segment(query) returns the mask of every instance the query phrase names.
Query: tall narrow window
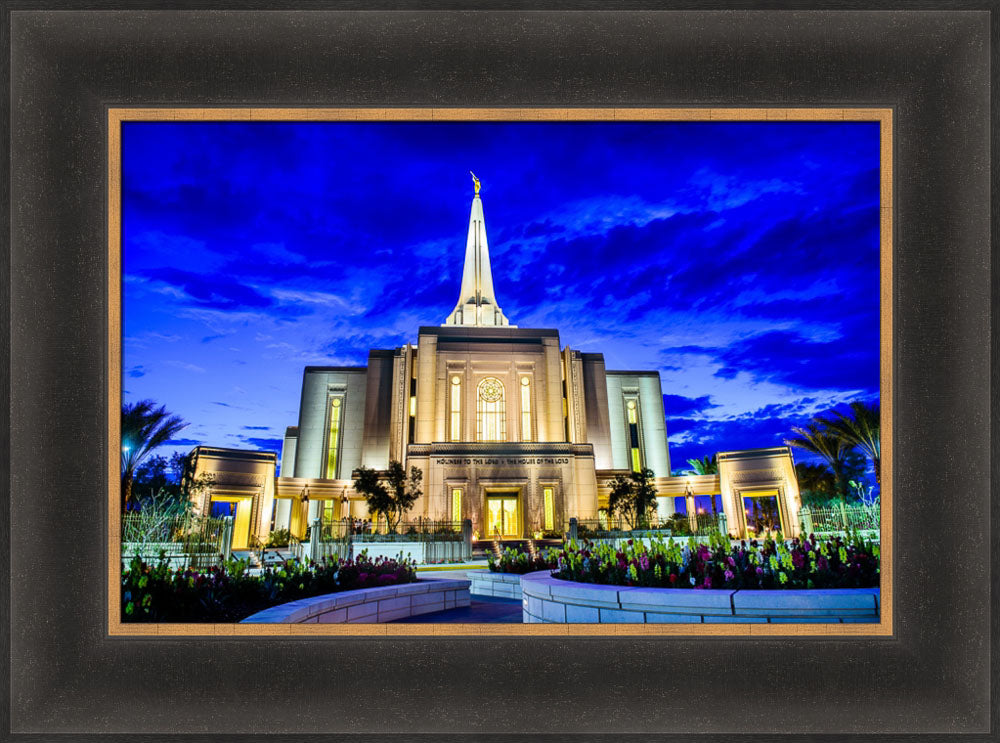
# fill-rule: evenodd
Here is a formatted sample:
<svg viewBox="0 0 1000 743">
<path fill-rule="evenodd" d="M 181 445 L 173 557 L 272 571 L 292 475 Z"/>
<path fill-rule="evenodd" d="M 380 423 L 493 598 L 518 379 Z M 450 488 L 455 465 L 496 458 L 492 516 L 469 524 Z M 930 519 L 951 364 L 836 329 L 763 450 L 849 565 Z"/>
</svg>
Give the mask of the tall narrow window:
<svg viewBox="0 0 1000 743">
<path fill-rule="evenodd" d="M 327 479 L 337 479 L 339 439 L 341 426 L 342 408 L 342 397 L 338 397 L 331 398 L 330 418 L 326 476 Z"/>
<path fill-rule="evenodd" d="M 532 441 L 531 428 L 531 406 L 530 383 L 530 378 L 525 376 L 520 379 L 521 389 L 521 437 L 522 441 Z"/>
<path fill-rule="evenodd" d="M 460 522 L 462 519 L 461 509 L 462 503 L 462 489 L 458 488 L 454 488 L 452 491 L 452 522 Z"/>
<path fill-rule="evenodd" d="M 554 489 L 550 487 L 543 488 L 544 510 L 544 526 L 545 530 L 552 530 L 554 527 Z"/>
<path fill-rule="evenodd" d="M 408 442 L 413 442 L 415 437 L 415 421 L 417 404 L 416 391 L 416 379 L 411 377 L 410 384 L 410 392 L 408 414 Z"/>
<path fill-rule="evenodd" d="M 630 399 L 626 404 L 629 442 L 632 470 L 638 472 L 642 467 L 642 461 L 640 447 L 640 441 L 638 423 L 638 413 L 636 400 Z"/>
<path fill-rule="evenodd" d="M 477 441 L 506 441 L 506 432 L 504 387 L 501 381 L 495 378 L 485 378 L 478 384 L 477 405 Z"/>
<path fill-rule="evenodd" d="M 461 377 L 458 375 L 452 375 L 451 380 L 450 441 L 461 441 Z"/>
</svg>

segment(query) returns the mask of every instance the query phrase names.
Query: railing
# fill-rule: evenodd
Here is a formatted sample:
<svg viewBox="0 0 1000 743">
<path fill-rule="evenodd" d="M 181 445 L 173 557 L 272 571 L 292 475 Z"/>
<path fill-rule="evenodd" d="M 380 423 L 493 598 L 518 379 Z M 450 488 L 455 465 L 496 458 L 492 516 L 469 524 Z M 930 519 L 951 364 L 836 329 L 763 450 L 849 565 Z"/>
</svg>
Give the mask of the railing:
<svg viewBox="0 0 1000 743">
<path fill-rule="evenodd" d="M 880 514 L 878 506 L 854 505 L 820 507 L 803 506 L 799 512 L 799 521 L 803 534 L 845 534 L 849 531 L 858 532 L 873 532 L 877 534 L 880 530 Z"/>
<path fill-rule="evenodd" d="M 669 526 L 662 526 L 655 522 L 649 522 L 632 528 L 622 519 L 605 519 L 579 519 L 575 520 L 577 538 L 599 539 L 604 538 L 618 538 L 624 535 L 637 537 L 642 536 L 669 536 L 671 532 Z M 570 535 L 572 523 L 567 523 L 565 532 Z"/>
<path fill-rule="evenodd" d="M 567 524 L 566 531 L 568 537 L 573 537 L 572 528 L 575 521 L 575 534 L 576 538 L 601 539 L 614 539 L 648 537 L 697 536 L 707 536 L 714 533 L 727 534 L 727 525 L 724 513 L 713 514 L 699 513 L 693 517 L 683 514 L 675 514 L 672 518 L 663 521 L 653 518 L 646 523 L 630 528 L 622 518 L 576 519 Z"/>
<path fill-rule="evenodd" d="M 721 534 L 725 535 L 727 532 L 727 524 L 725 514 L 721 513 L 712 514 L 708 513 L 695 513 L 695 520 L 696 525 L 695 536 L 705 536 L 711 534 Z"/>
<path fill-rule="evenodd" d="M 208 567 L 219 563 L 220 556 L 227 554 L 227 530 L 231 533 L 231 519 L 215 518 L 193 515 L 168 515 L 152 511 L 131 511 L 122 515 L 121 530 L 122 558 L 127 559 L 137 555 L 149 560 L 157 557 L 160 551 L 166 552 L 171 561 L 194 567 Z"/>
<path fill-rule="evenodd" d="M 388 542 L 405 541 L 428 542 L 462 541 L 462 522 L 420 520 L 409 522 L 401 522 L 390 532 L 384 529 L 377 531 L 368 530 L 351 525 L 351 539 L 355 542 Z"/>
</svg>

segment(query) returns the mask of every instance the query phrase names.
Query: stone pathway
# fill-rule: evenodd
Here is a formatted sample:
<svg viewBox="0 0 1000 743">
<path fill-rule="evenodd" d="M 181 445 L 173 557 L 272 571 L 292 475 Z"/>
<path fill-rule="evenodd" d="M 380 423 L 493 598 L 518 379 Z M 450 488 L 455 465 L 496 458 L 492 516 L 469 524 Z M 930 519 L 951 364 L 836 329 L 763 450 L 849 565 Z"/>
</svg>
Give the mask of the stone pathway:
<svg viewBox="0 0 1000 743">
<path fill-rule="evenodd" d="M 463 607 L 399 619 L 395 623 L 522 623 L 522 605 L 521 600 L 483 596 L 473 596 L 469 607 Z"/>
</svg>

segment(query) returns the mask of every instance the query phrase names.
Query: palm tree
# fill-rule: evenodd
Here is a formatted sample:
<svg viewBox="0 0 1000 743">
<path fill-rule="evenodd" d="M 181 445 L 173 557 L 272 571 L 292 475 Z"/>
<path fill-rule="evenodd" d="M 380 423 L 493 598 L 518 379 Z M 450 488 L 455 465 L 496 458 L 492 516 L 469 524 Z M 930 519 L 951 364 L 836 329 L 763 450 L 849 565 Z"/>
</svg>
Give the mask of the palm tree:
<svg viewBox="0 0 1000 743">
<path fill-rule="evenodd" d="M 835 479 L 832 472 L 825 464 L 811 464 L 803 462 L 796 462 L 795 467 L 796 478 L 801 493 L 810 493 L 817 497 L 830 496 L 835 487 Z"/>
<path fill-rule="evenodd" d="M 843 504 L 845 498 L 846 488 L 845 470 L 847 454 L 853 447 L 840 436 L 828 430 L 821 424 L 817 422 L 812 422 L 803 427 L 793 427 L 792 430 L 797 436 L 785 440 L 786 445 L 797 447 L 818 455 L 826 461 L 833 473 L 837 494 Z"/>
<path fill-rule="evenodd" d="M 856 447 L 870 459 L 874 469 L 876 484 L 880 486 L 880 406 L 879 402 L 867 403 L 860 401 L 850 402 L 848 414 L 833 409 L 828 415 L 833 417 L 818 419 L 828 430 L 841 438 L 851 447 Z"/>
<path fill-rule="evenodd" d="M 188 425 L 182 419 L 167 412 L 164 406 L 156 407 L 153 400 L 143 400 L 132 404 L 123 404 L 121 416 L 121 477 L 122 507 L 123 511 L 131 499 L 133 483 L 136 469 L 151 451 L 165 443 Z"/>
<path fill-rule="evenodd" d="M 718 474 L 718 467 L 717 456 L 715 455 L 710 457 L 706 456 L 700 459 L 688 459 L 687 462 L 693 468 L 688 474 L 701 475 L 705 475 Z"/>
<path fill-rule="evenodd" d="M 719 473 L 717 455 L 705 456 L 699 459 L 688 459 L 687 462 L 693 468 L 687 472 L 693 475 L 714 475 Z M 718 516 L 715 494 L 710 494 L 710 498 L 713 516 Z"/>
</svg>

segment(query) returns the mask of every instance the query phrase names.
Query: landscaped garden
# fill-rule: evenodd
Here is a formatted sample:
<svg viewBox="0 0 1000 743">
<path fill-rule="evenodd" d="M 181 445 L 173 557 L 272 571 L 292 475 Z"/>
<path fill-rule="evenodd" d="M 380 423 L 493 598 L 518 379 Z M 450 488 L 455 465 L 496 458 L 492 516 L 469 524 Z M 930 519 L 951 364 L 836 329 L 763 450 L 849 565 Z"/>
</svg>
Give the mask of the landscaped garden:
<svg viewBox="0 0 1000 743">
<path fill-rule="evenodd" d="M 522 574 L 548 569 L 555 569 L 559 566 L 558 560 L 561 550 L 557 548 L 550 548 L 533 555 L 518 549 L 506 548 L 501 553 L 499 559 L 491 553 L 487 555 L 488 566 L 490 571 L 503 573 Z"/>
<path fill-rule="evenodd" d="M 199 571 L 193 568 L 174 570 L 162 552 L 158 561 L 151 565 L 136 556 L 122 573 L 122 620 L 128 622 L 235 622 L 270 607 L 304 598 L 345 591 L 409 583 L 416 580 L 414 565 L 408 561 L 379 558 L 373 560 L 363 553 L 353 560 L 331 560 L 325 558 L 318 563 L 289 560 L 278 566 L 266 567 L 258 575 L 251 575 L 248 562 L 244 560 L 228 560 L 221 566 Z"/>
<path fill-rule="evenodd" d="M 526 553 L 506 550 L 499 561 L 490 560 L 490 569 L 496 572 L 523 573 L 551 569 L 553 578 L 586 583 L 663 588 L 720 589 L 806 589 L 871 588 L 879 586 L 880 546 L 856 535 L 821 540 L 811 536 L 787 541 L 780 538 L 735 542 L 715 534 L 708 544 L 655 537 L 648 541 L 630 540 L 619 546 L 583 540 L 581 544 L 572 541 L 561 549 L 552 549 L 533 558 Z"/>
</svg>

